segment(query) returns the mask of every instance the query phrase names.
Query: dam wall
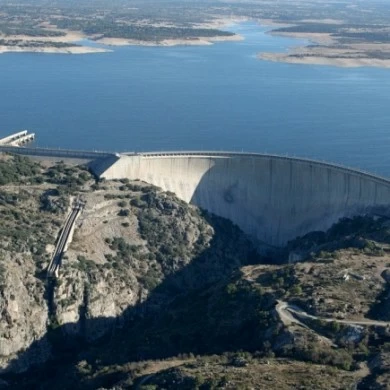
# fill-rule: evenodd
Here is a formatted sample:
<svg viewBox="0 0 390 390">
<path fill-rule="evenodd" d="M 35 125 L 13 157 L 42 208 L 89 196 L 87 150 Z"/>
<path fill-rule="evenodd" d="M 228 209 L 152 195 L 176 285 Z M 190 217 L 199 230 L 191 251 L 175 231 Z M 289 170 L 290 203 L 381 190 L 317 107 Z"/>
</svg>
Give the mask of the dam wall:
<svg viewBox="0 0 390 390">
<path fill-rule="evenodd" d="M 370 214 L 390 215 L 390 181 L 369 174 L 335 165 L 308 160 L 268 155 L 232 153 L 149 153 L 121 156 L 111 164 L 102 164 L 103 170 L 95 166 L 95 172 L 103 178 L 112 179 L 126 178 L 142 180 L 160 187 L 164 190 L 173 192 L 183 200 L 201 207 L 217 215 L 230 219 L 257 242 L 275 246 L 282 246 L 288 241 L 311 231 L 327 229 L 341 218 L 357 215 Z"/>
</svg>

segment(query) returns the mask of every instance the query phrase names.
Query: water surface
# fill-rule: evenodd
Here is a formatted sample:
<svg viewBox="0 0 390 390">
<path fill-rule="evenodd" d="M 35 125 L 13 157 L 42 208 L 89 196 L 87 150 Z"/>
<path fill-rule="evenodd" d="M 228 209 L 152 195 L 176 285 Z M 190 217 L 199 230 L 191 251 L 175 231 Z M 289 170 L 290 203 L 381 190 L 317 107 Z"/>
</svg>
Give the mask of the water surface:
<svg viewBox="0 0 390 390">
<path fill-rule="evenodd" d="M 262 51 L 284 51 L 301 41 L 265 34 L 266 29 L 252 23 L 244 23 L 231 28 L 245 37 L 245 41 L 220 43 L 211 46 L 187 47 L 117 47 L 110 53 L 83 55 L 68 55 L 25 53 L 0 54 L 0 136 L 25 128 L 37 133 L 38 146 L 124 151 L 176 150 L 228 150 L 287 154 L 336 162 L 390 176 L 390 109 L 390 70 L 375 68 L 341 68 L 325 66 L 276 63 L 258 60 L 256 54 Z"/>
</svg>

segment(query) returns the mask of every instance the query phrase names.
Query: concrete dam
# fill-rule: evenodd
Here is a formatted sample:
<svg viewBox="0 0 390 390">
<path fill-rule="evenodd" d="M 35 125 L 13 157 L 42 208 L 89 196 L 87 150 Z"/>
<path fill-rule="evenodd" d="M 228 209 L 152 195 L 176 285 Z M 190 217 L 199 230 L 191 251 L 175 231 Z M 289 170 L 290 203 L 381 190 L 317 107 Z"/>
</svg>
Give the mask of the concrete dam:
<svg viewBox="0 0 390 390">
<path fill-rule="evenodd" d="M 98 160 L 91 164 L 92 169 L 99 177 L 107 179 L 138 179 L 160 187 L 164 190 L 173 192 L 184 201 L 194 204 L 215 214 L 230 219 L 257 242 L 275 246 L 282 246 L 292 239 L 312 231 L 327 229 L 341 218 L 369 214 L 390 216 L 390 180 L 341 166 L 302 159 L 258 154 L 201 152 L 119 154 Z"/>
<path fill-rule="evenodd" d="M 19 146 L 34 139 L 34 134 L 28 134 L 26 130 L 0 139 L 0 152 L 23 154 L 41 159 L 64 160 L 74 164 L 87 164 L 97 176 L 107 179 L 139 179 L 174 193 L 185 202 L 194 204 L 215 214 L 229 219 L 236 224 L 257 243 L 273 246 L 282 246 L 292 239 L 312 231 L 325 230 L 341 218 L 370 214 L 390 217 L 390 180 L 367 173 L 333 164 L 304 159 L 252 153 L 206 152 L 127 153 L 121 154 L 109 152 L 85 151 L 21 147 Z"/>
</svg>

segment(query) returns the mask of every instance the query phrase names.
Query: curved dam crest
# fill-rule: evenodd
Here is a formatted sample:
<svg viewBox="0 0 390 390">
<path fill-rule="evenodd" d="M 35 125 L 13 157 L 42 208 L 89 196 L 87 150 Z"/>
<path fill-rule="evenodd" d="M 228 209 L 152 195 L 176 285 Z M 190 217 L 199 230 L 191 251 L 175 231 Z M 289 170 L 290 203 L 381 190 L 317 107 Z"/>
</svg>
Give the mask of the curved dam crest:
<svg viewBox="0 0 390 390">
<path fill-rule="evenodd" d="M 164 190 L 173 192 L 184 201 L 194 204 L 215 214 L 230 219 L 257 242 L 273 246 L 282 246 L 292 239 L 312 231 L 327 229 L 341 218 L 367 214 L 376 214 L 390 216 L 390 181 L 376 176 L 335 165 L 302 159 L 258 154 L 199 152 L 173 153 L 147 153 L 128 155 L 120 155 L 92 164 L 92 168 L 99 177 L 107 179 L 138 179 L 160 187 Z"/>
</svg>

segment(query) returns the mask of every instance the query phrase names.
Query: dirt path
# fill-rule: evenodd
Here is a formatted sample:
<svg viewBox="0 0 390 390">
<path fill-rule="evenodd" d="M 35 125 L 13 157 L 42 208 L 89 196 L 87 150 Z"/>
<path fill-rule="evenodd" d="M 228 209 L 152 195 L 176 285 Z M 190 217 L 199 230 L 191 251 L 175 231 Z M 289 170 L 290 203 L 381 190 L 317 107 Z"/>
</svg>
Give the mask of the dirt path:
<svg viewBox="0 0 390 390">
<path fill-rule="evenodd" d="M 147 384 L 147 383 L 155 374 L 159 372 L 170 368 L 179 366 L 183 364 L 192 362 L 195 360 L 193 359 L 188 359 L 186 360 L 177 360 L 159 361 L 152 364 L 144 370 L 141 374 L 142 378 L 137 384 L 135 388 L 138 389 L 143 385 Z"/>
</svg>

